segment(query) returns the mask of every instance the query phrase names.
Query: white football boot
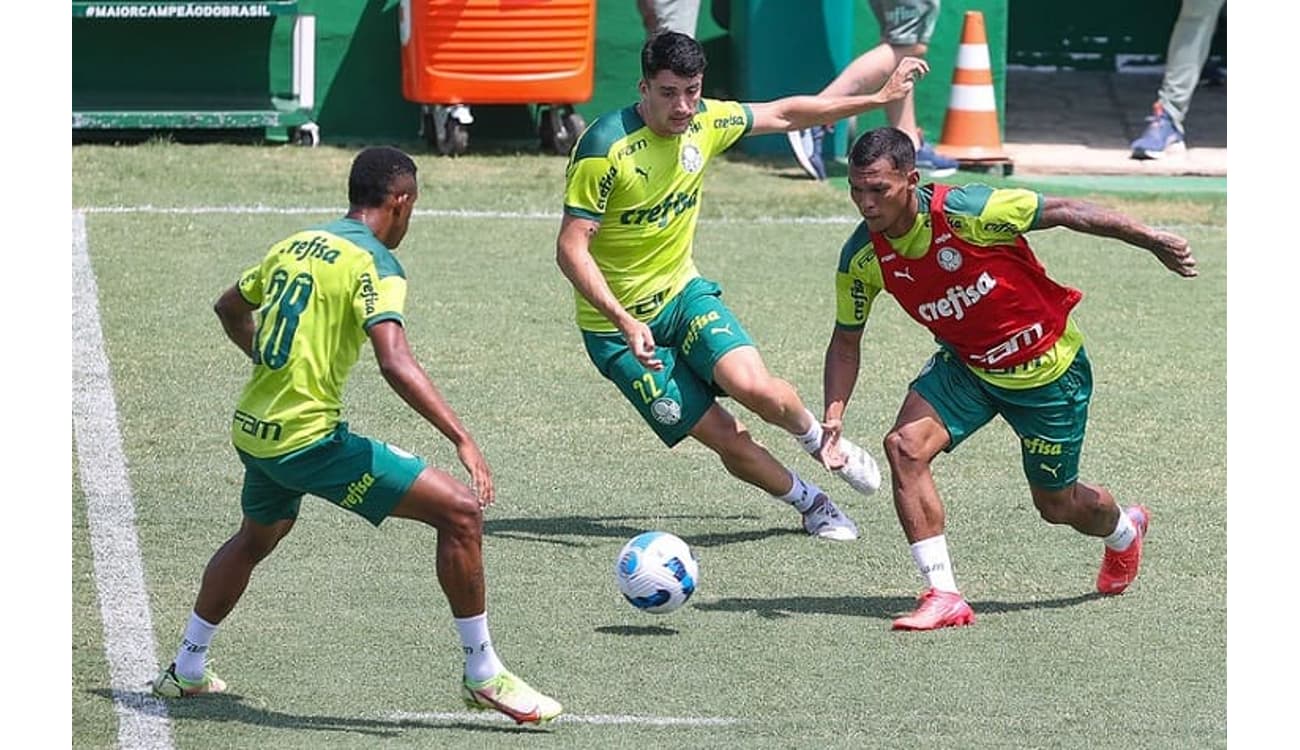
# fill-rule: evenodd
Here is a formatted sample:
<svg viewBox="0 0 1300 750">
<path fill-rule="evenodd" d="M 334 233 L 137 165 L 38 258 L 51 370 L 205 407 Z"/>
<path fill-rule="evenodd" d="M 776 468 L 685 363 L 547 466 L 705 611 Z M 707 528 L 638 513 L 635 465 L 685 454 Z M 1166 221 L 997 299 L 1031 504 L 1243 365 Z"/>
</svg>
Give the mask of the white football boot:
<svg viewBox="0 0 1300 750">
<path fill-rule="evenodd" d="M 868 454 L 866 450 L 842 436 L 839 440 L 840 451 L 846 456 L 846 464 L 833 472 L 863 496 L 869 496 L 875 493 L 881 485 L 882 477 L 879 467 L 873 458 Z"/>
</svg>

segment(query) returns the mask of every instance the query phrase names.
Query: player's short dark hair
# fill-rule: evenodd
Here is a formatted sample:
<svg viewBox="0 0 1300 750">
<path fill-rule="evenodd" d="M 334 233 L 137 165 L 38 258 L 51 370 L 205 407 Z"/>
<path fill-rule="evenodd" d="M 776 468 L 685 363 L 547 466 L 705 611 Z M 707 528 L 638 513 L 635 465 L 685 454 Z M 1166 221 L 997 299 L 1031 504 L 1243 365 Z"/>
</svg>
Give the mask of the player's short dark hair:
<svg viewBox="0 0 1300 750">
<path fill-rule="evenodd" d="M 647 79 L 664 70 L 670 70 L 677 75 L 684 77 L 692 77 L 703 74 L 708 64 L 703 48 L 698 41 L 686 34 L 670 31 L 659 31 L 648 39 L 643 46 L 641 56 L 642 76 Z"/>
<path fill-rule="evenodd" d="M 377 207 L 383 204 L 390 192 L 394 181 L 400 176 L 409 175 L 414 179 L 417 171 L 415 163 L 407 154 L 396 148 L 383 146 L 366 148 L 357 155 L 352 164 L 348 184 L 348 196 L 350 205 L 360 207 Z"/>
<path fill-rule="evenodd" d="M 902 130 L 891 127 L 879 127 L 862 134 L 853 145 L 850 155 L 851 166 L 863 168 L 882 158 L 887 158 L 896 169 L 909 173 L 915 166 L 915 147 L 910 137 Z"/>
</svg>

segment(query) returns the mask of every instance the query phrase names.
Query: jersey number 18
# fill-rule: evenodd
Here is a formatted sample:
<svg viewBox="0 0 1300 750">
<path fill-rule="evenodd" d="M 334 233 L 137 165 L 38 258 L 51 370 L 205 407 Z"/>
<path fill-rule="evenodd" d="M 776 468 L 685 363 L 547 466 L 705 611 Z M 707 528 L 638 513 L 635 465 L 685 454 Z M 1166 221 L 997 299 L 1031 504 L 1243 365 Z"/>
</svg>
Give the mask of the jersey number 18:
<svg viewBox="0 0 1300 750">
<path fill-rule="evenodd" d="M 300 317 L 310 301 L 314 282 L 313 277 L 307 273 L 299 273 L 290 281 L 286 270 L 278 269 L 272 274 L 268 290 L 269 301 L 263 306 L 255 340 L 260 343 L 261 362 L 272 369 L 279 369 L 287 363 Z M 270 328 L 267 332 L 268 313 L 273 310 Z M 265 332 L 265 342 L 261 343 Z"/>
</svg>

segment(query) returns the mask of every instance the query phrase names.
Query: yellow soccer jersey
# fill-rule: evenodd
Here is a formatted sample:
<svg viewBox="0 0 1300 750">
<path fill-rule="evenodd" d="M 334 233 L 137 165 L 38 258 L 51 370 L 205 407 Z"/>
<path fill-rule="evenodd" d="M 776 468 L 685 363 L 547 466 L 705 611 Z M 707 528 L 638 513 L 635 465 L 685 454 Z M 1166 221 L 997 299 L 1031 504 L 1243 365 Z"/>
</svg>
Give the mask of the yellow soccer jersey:
<svg viewBox="0 0 1300 750">
<path fill-rule="evenodd" d="M 648 321 L 693 278 L 699 275 L 692 258 L 692 245 L 698 214 L 704 168 L 710 159 L 730 147 L 751 129 L 754 117 L 748 106 L 738 102 L 703 99 L 690 126 L 682 136 L 661 137 L 650 131 L 633 106 L 601 116 L 582 134 L 572 153 L 566 172 L 565 213 L 602 223 L 591 242 L 590 252 L 616 299 L 636 318 Z M 592 332 L 612 332 L 617 328 L 575 290 L 578 327 Z"/>
<path fill-rule="evenodd" d="M 1042 210 L 1042 197 L 1038 192 L 1021 189 L 995 189 L 985 185 L 974 184 L 950 189 L 945 200 L 944 211 L 954 232 L 973 245 L 990 246 L 1010 242 L 1033 227 Z M 863 221 L 842 248 L 836 276 L 836 326 L 859 331 L 865 326 L 875 299 L 884 288 L 880 267 L 868 228 Z M 1068 369 L 1083 342 L 1082 334 L 1071 318 L 1064 333 L 1053 348 L 1033 361 L 1009 371 L 993 371 L 972 367 L 972 371 L 984 380 L 1001 387 L 1021 389 L 1052 382 Z M 900 238 L 891 238 L 891 244 L 901 256 L 919 258 L 929 251 L 932 238 L 930 216 L 931 186 L 922 186 L 917 189 L 919 212 L 913 227 Z"/>
<path fill-rule="evenodd" d="M 309 445 L 330 433 L 341 419 L 343 386 L 372 325 L 389 319 L 401 322 L 406 293 L 405 272 L 391 253 L 362 222 L 345 218 L 314 228 L 301 231 L 272 246 L 261 262 L 244 273 L 239 282 L 239 293 L 254 306 L 256 364 L 237 406 L 232 427 L 233 444 L 242 451 L 260 458 L 279 456 Z"/>
</svg>

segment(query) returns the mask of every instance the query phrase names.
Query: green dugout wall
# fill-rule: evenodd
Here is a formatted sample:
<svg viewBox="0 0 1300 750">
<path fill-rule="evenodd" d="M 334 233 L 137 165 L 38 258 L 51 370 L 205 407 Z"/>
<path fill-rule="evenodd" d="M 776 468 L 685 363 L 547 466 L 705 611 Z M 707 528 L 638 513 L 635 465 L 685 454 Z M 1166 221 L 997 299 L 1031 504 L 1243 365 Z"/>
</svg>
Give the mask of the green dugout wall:
<svg viewBox="0 0 1300 750">
<path fill-rule="evenodd" d="M 73 108 L 86 101 L 109 102 L 116 96 L 162 93 L 193 98 L 284 93 L 291 86 L 286 62 L 292 45 L 292 28 L 284 21 L 260 26 L 207 19 L 173 19 L 165 21 L 72 19 Z M 936 140 L 942 126 L 963 15 L 968 10 L 982 10 L 986 20 L 999 110 L 1005 109 L 1004 83 L 1006 63 L 1085 66 L 1076 54 L 1086 44 L 1101 48 L 1101 66 L 1118 54 L 1147 54 L 1160 64 L 1178 0 L 1153 0 L 1139 19 L 1132 16 L 1132 1 L 1097 0 L 1083 5 L 1036 0 L 944 0 L 929 56 L 933 72 L 918 88 L 917 109 L 921 126 Z M 298 0 L 298 13 L 315 15 L 315 115 L 324 143 L 392 141 L 409 142 L 418 139 L 419 107 L 402 99 L 398 34 L 399 0 Z M 634 0 L 598 0 L 594 98 L 576 107 L 587 119 L 635 100 L 643 31 Z M 709 52 L 706 95 L 747 97 L 745 77 L 735 67 L 747 52 L 714 18 L 713 0 L 703 0 L 697 36 Z M 477 107 L 472 149 L 494 139 L 524 142 L 536 140 L 528 110 L 520 107 Z M 809 93 L 830 81 L 839 60 L 825 53 L 826 39 L 794 39 L 769 54 L 774 58 L 820 53 L 822 59 L 789 79 L 789 93 Z M 865 0 L 844 0 L 853 4 L 850 59 L 876 43 L 879 32 Z M 731 0 L 733 13 L 756 10 L 785 16 L 830 0 Z M 884 124 L 883 115 L 875 112 L 860 119 L 864 127 Z M 842 34 L 841 29 L 827 29 L 827 35 Z"/>
<path fill-rule="evenodd" d="M 1015 65 L 1080 70 L 1120 70 L 1158 67 L 1163 65 L 1171 30 L 1179 13 L 1182 0 L 1097 0 L 1081 3 L 1046 0 L 1012 0 L 1010 4 L 1007 63 Z M 1210 51 L 1211 62 L 1226 60 L 1226 11 L 1221 17 Z"/>
</svg>

